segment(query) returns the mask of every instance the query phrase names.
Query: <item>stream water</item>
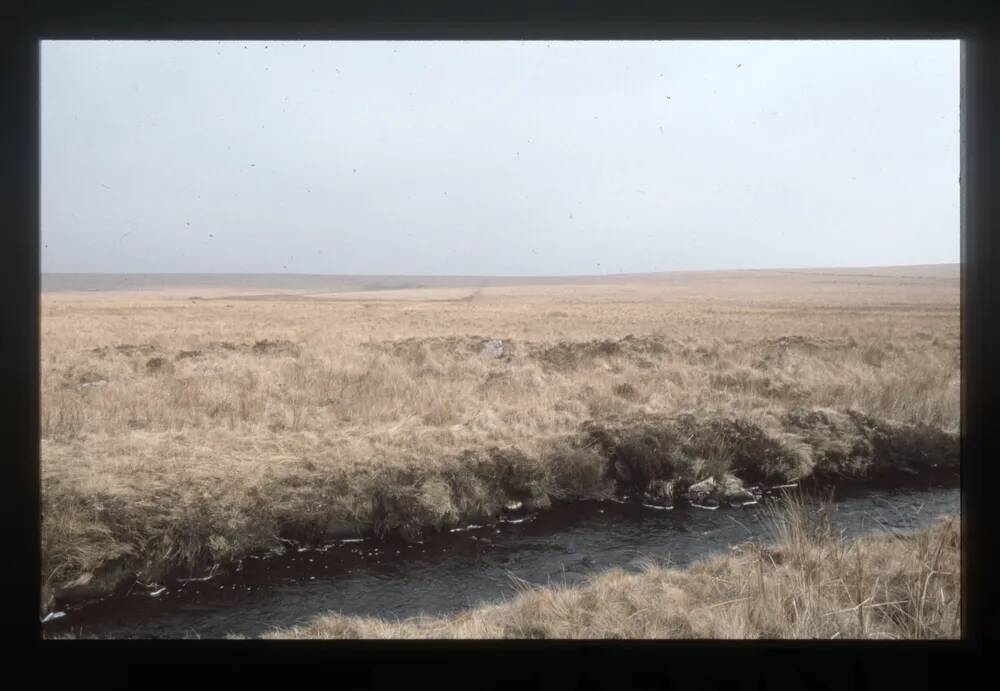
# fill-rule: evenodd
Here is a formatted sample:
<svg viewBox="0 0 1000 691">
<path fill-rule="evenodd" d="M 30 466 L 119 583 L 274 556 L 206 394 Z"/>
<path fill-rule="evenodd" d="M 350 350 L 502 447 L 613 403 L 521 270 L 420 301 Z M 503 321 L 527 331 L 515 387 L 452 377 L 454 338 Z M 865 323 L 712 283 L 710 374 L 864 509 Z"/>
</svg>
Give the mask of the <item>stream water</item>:
<svg viewBox="0 0 1000 691">
<path fill-rule="evenodd" d="M 707 509 L 685 506 L 665 510 L 627 504 L 587 502 L 559 507 L 534 515 L 511 515 L 491 524 L 439 534 L 415 544 L 369 539 L 309 547 L 288 543 L 284 549 L 252 555 L 226 573 L 218 572 L 207 580 L 133 586 L 129 594 L 118 594 L 78 608 L 61 607 L 65 615 L 43 624 L 46 637 L 69 631 L 79 636 L 161 638 L 220 638 L 229 634 L 260 635 L 271 628 L 296 625 L 327 611 L 386 618 L 445 614 L 510 597 L 516 593 L 515 578 L 535 584 L 581 582 L 589 575 L 614 567 L 636 570 L 645 562 L 681 566 L 751 539 L 773 540 L 773 524 L 763 502 L 738 508 Z M 960 490 L 952 486 L 888 491 L 838 491 L 831 516 L 832 528 L 848 537 L 876 531 L 909 531 L 925 527 L 943 516 L 960 514 Z"/>
</svg>

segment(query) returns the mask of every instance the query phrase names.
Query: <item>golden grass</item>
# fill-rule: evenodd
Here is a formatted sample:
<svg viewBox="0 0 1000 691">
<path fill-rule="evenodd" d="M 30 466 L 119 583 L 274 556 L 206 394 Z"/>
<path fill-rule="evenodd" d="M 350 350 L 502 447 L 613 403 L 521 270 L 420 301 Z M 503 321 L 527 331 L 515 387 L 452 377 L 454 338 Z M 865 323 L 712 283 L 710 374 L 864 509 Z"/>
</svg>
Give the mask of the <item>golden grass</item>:
<svg viewBox="0 0 1000 691">
<path fill-rule="evenodd" d="M 774 639 L 955 639 L 960 637 L 960 521 L 954 516 L 924 531 L 908 535 L 882 534 L 848 541 L 836 536 L 800 503 L 794 502 L 778 516 L 780 538 L 776 546 L 748 543 L 737 552 L 699 562 L 684 570 L 649 566 L 637 574 L 614 569 L 591 578 L 586 585 L 573 587 L 525 586 L 513 601 L 476 608 L 449 617 L 404 619 L 395 621 L 330 614 L 319 616 L 303 626 L 271 631 L 264 638 L 366 638 L 389 639 L 432 638 L 490 639 L 494 638 L 615 639 Z"/>
<path fill-rule="evenodd" d="M 277 534 L 305 537 L 355 529 L 414 531 L 493 511 L 513 496 L 544 506 L 549 497 L 599 496 L 609 491 L 605 457 L 578 442 L 586 423 L 595 421 L 620 431 L 635 423 L 692 413 L 699 420 L 743 420 L 777 443 L 800 475 L 851 454 L 831 436 L 847 426 L 844 410 L 956 433 L 959 413 L 958 267 L 918 267 L 904 269 L 699 273 L 463 288 L 457 287 L 318 294 L 227 294 L 223 292 L 49 293 L 42 295 L 42 375 L 43 581 L 46 593 L 104 593 L 126 573 L 158 578 L 168 567 L 204 565 L 273 544 Z M 826 410 L 830 423 L 807 429 L 791 426 L 786 415 L 798 408 Z M 481 353 L 483 339 L 502 339 L 507 352 L 499 359 Z M 699 478 L 712 459 L 693 458 Z M 692 453 L 710 456 L 708 441 Z"/>
</svg>

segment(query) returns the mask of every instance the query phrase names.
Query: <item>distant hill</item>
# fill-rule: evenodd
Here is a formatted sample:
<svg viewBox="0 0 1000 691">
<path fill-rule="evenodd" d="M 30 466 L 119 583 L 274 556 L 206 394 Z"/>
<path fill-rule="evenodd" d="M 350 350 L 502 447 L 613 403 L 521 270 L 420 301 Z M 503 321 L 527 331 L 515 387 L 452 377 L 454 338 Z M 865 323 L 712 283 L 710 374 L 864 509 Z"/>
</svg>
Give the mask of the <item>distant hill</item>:
<svg viewBox="0 0 1000 691">
<path fill-rule="evenodd" d="M 42 273 L 41 278 L 41 292 L 85 292 L 140 291 L 176 289 L 212 289 L 345 292 L 431 288 L 598 283 L 643 282 L 733 278 L 787 274 L 804 275 L 879 278 L 947 279 L 959 277 L 960 264 L 871 267 L 737 270 L 719 271 L 682 271 L 651 273 L 612 273 L 601 275 L 563 276 L 456 276 L 280 274 L 128 274 Z"/>
</svg>

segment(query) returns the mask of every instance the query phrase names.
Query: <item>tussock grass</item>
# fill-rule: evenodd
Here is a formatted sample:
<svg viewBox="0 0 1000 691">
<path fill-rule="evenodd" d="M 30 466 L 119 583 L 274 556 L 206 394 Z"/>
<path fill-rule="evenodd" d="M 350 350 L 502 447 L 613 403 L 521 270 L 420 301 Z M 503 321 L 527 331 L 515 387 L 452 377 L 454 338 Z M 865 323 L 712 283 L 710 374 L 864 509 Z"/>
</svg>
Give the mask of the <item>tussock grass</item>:
<svg viewBox="0 0 1000 691">
<path fill-rule="evenodd" d="M 493 513 L 514 499 L 540 509 L 552 499 L 598 498 L 625 491 L 681 492 L 685 484 L 732 473 L 748 481 L 815 476 L 869 480 L 956 464 L 959 398 L 957 273 L 916 268 L 917 276 L 890 270 L 870 275 L 749 272 L 484 288 L 470 301 L 454 300 L 455 289 L 419 289 L 305 297 L 236 295 L 190 302 L 184 293 L 43 294 L 42 303 L 42 428 L 43 582 L 46 596 L 103 594 L 128 573 L 152 580 L 175 568 L 196 569 L 275 544 L 278 537 L 314 538 L 367 531 L 412 534 Z M 486 339 L 503 341 L 499 353 L 483 353 Z"/>
<path fill-rule="evenodd" d="M 954 639 L 960 637 L 960 522 L 956 516 L 915 534 L 880 534 L 847 541 L 832 532 L 822 510 L 793 497 L 774 515 L 776 544 L 748 543 L 735 553 L 701 561 L 684 570 L 647 565 L 639 574 L 614 569 L 592 577 L 586 585 L 573 587 L 525 586 L 513 601 L 468 610 L 454 616 L 393 621 L 331 614 L 319 616 L 303 626 L 273 631 L 266 638 L 536 638 L 579 639 L 589 638 L 728 639 L 788 638 L 799 639 Z"/>
</svg>

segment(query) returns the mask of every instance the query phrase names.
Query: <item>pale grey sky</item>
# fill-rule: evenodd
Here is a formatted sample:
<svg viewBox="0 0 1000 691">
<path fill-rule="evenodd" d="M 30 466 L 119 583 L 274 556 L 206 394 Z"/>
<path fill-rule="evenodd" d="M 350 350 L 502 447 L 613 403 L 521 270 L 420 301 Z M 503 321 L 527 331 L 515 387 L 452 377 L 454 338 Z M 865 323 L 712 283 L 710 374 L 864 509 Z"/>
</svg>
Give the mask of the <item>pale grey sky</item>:
<svg viewBox="0 0 1000 691">
<path fill-rule="evenodd" d="M 41 49 L 42 272 L 118 272 L 559 275 L 704 269 L 890 265 L 959 261 L 959 41 L 827 42 L 169 42 L 45 41 Z"/>
</svg>

